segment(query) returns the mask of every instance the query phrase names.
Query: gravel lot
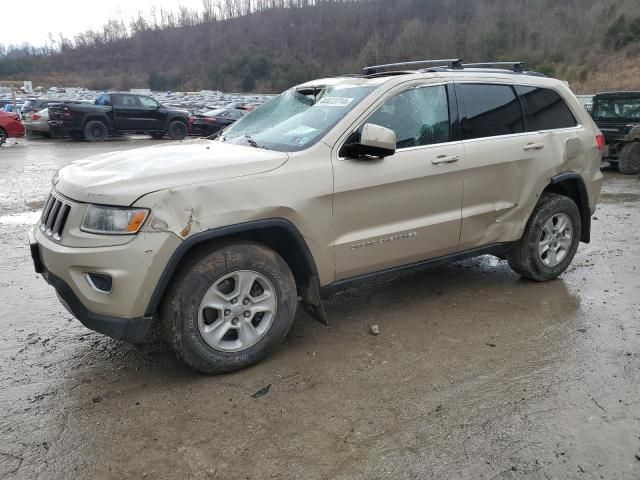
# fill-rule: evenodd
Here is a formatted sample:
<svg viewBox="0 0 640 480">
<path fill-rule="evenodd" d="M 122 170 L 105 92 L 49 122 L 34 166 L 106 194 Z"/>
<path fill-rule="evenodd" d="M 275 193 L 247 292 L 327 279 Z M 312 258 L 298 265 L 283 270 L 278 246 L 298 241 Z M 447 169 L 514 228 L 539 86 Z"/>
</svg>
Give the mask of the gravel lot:
<svg viewBox="0 0 640 480">
<path fill-rule="evenodd" d="M 333 296 L 326 306 L 332 324 L 327 329 L 300 310 L 286 343 L 268 360 L 251 369 L 227 376 L 204 376 L 185 369 L 160 347 L 143 352 L 85 329 L 63 309 L 52 290 L 32 269 L 25 231 L 37 217 L 54 171 L 69 161 L 106 151 L 129 149 L 158 142 L 139 138 L 114 140 L 100 145 L 35 139 L 12 141 L 0 150 L 0 478 L 19 479 L 149 478 L 168 479 L 424 479 L 431 478 L 640 479 L 640 180 L 607 170 L 602 203 L 596 215 L 591 245 L 582 244 L 569 271 L 558 280 L 540 285 L 519 279 L 503 261 L 488 256 L 390 280 L 369 282 Z M 368 333 L 373 324 L 379 325 L 379 336 Z M 270 384 L 266 395 L 252 396 Z"/>
</svg>

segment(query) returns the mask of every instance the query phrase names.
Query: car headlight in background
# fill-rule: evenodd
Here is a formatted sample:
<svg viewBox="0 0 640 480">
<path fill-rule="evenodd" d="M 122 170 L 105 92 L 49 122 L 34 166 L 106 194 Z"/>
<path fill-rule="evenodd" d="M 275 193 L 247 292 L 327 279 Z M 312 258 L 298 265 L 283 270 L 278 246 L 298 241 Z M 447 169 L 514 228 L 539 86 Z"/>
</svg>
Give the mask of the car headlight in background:
<svg viewBox="0 0 640 480">
<path fill-rule="evenodd" d="M 96 205 L 89 205 L 85 213 L 81 226 L 81 230 L 87 232 L 103 234 L 136 234 L 148 216 L 149 210 L 142 208 L 132 208 L 112 207 Z"/>
</svg>

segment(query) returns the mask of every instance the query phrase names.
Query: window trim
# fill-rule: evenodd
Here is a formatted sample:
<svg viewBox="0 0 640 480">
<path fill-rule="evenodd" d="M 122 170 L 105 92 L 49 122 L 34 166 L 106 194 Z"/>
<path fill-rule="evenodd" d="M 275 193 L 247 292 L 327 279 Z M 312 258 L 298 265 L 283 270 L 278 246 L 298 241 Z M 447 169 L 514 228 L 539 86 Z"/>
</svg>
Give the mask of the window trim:
<svg viewBox="0 0 640 480">
<path fill-rule="evenodd" d="M 412 85 L 385 97 L 385 95 L 380 96 L 377 101 L 370 106 L 372 110 L 366 114 L 363 120 L 355 122 L 356 128 L 351 128 L 344 130 L 347 132 L 343 141 L 339 142 L 339 146 L 336 151 L 338 160 L 350 160 L 350 158 L 339 155 L 350 136 L 366 123 L 369 118 L 385 103 L 390 99 L 398 95 L 414 90 L 423 88 L 445 86 L 445 93 L 447 97 L 449 120 L 449 134 L 450 140 L 447 142 L 436 143 L 396 149 L 395 154 L 407 151 L 412 151 L 460 142 L 459 135 L 454 138 L 454 125 L 452 117 L 452 111 L 451 90 L 454 90 L 453 85 L 453 81 L 448 80 L 436 83 L 420 84 Z M 456 115 L 455 119 L 457 123 L 459 119 L 459 113 L 458 103 L 456 97 L 455 109 Z"/>
</svg>

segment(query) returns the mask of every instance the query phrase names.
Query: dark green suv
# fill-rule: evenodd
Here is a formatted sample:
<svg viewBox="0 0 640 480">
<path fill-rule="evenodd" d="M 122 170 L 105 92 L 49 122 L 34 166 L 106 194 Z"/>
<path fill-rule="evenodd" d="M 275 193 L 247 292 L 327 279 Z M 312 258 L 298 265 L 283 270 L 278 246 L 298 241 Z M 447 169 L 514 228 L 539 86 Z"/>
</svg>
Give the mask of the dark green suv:
<svg viewBox="0 0 640 480">
<path fill-rule="evenodd" d="M 593 118 L 605 137 L 606 147 L 603 154 L 603 159 L 618 167 L 619 171 L 624 174 L 636 174 L 640 172 L 640 92 L 610 92 L 597 94 L 594 98 L 592 112 Z"/>
</svg>

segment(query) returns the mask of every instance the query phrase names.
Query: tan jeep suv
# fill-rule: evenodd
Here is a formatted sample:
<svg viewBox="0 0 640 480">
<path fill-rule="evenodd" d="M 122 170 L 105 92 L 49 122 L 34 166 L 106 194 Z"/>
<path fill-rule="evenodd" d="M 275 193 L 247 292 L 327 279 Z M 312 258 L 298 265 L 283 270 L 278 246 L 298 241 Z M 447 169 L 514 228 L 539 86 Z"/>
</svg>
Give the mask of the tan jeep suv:
<svg viewBox="0 0 640 480">
<path fill-rule="evenodd" d="M 291 326 L 299 300 L 318 319 L 327 321 L 321 300 L 334 289 L 370 276 L 490 254 L 505 258 L 518 274 L 534 281 L 554 279 L 568 267 L 580 243 L 590 240 L 590 221 L 601 190 L 600 162 L 604 139 L 586 111 L 563 82 L 522 70 L 522 64 L 462 64 L 458 61 L 429 61 L 369 67 L 360 75 L 322 79 L 294 87 L 241 119 L 214 139 L 203 139 L 98 156 L 63 167 L 56 176 L 41 218 L 30 236 L 35 268 L 55 288 L 62 302 L 86 327 L 118 339 L 140 344 L 161 335 L 187 365 L 205 372 L 228 372 L 260 361 L 282 341 Z"/>
</svg>

